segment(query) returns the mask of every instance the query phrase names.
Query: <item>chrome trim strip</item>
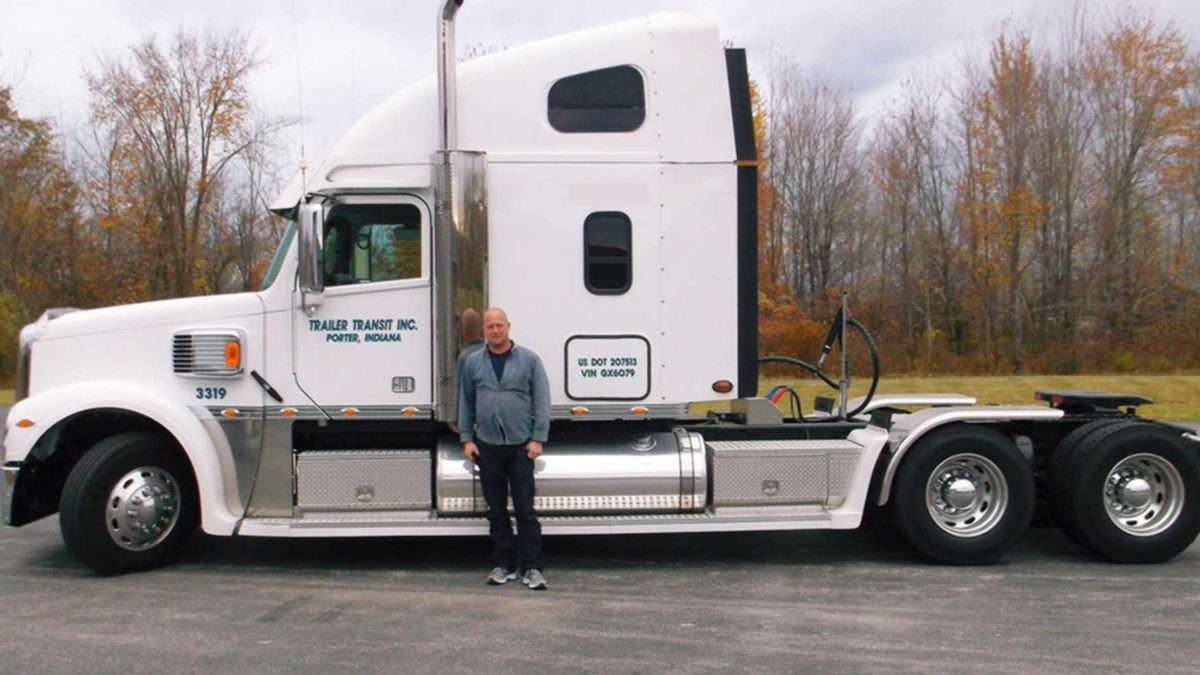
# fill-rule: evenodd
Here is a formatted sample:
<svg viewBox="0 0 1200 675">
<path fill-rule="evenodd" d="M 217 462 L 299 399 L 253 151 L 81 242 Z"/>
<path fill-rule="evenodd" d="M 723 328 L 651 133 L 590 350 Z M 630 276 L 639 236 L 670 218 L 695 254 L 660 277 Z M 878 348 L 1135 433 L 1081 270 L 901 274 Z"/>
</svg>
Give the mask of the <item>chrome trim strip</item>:
<svg viewBox="0 0 1200 675">
<path fill-rule="evenodd" d="M 15 495 L 15 487 L 20 468 L 20 464 L 14 463 L 3 465 L 2 469 L 3 475 L 2 485 L 0 485 L 0 519 L 6 525 L 12 525 L 12 501 Z"/>
<path fill-rule="evenodd" d="M 585 400 L 564 405 L 551 405 L 551 419 L 570 419 L 579 421 L 596 420 L 678 419 L 687 416 L 689 404 L 640 404 L 636 402 L 618 403 L 590 403 Z M 572 411 L 580 407 L 587 408 L 588 414 L 581 416 L 575 416 Z M 643 407 L 647 409 L 646 413 L 641 415 L 631 412 L 634 407 Z"/>
<path fill-rule="evenodd" d="M 579 512 L 594 511 L 617 512 L 661 511 L 678 511 L 684 508 L 683 503 L 702 503 L 703 495 L 686 495 L 682 498 L 678 495 L 648 494 L 650 495 L 588 495 L 566 496 L 534 496 L 534 509 L 540 512 Z M 443 497 L 438 500 L 439 510 L 445 513 L 468 514 L 475 512 L 475 499 L 461 497 Z"/>
</svg>

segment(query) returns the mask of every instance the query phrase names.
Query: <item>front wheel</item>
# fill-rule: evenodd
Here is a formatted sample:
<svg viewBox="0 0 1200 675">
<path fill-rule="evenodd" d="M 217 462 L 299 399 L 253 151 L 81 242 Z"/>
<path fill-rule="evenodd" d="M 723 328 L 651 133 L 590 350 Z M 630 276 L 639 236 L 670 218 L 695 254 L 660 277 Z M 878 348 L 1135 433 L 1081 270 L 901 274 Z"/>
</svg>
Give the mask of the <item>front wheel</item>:
<svg viewBox="0 0 1200 675">
<path fill-rule="evenodd" d="M 932 432 L 909 451 L 897 474 L 894 493 L 896 522 L 902 534 L 918 551 L 939 562 L 956 565 L 986 564 L 997 560 L 1009 550 L 1029 527 L 1034 511 L 1034 482 L 1028 463 L 1010 439 L 989 428 L 960 425 Z"/>
<path fill-rule="evenodd" d="M 71 472 L 64 486 L 60 507 L 60 525 L 65 544 L 80 560 L 103 575 L 148 568 L 159 562 L 179 545 L 195 527 L 198 521 L 197 492 L 190 468 L 173 445 L 160 435 L 144 432 L 126 432 L 105 439 L 89 450 Z"/>
</svg>

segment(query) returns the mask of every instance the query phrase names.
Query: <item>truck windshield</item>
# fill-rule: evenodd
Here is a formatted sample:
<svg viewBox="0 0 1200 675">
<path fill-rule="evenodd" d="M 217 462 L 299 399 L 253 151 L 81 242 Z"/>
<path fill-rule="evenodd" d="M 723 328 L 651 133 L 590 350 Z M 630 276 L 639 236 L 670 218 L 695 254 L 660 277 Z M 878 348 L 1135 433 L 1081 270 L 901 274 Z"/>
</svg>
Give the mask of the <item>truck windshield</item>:
<svg viewBox="0 0 1200 675">
<path fill-rule="evenodd" d="M 260 290 L 265 290 L 271 286 L 274 282 L 279 273 L 296 232 L 296 222 L 290 221 L 270 265 L 263 280 Z"/>
</svg>

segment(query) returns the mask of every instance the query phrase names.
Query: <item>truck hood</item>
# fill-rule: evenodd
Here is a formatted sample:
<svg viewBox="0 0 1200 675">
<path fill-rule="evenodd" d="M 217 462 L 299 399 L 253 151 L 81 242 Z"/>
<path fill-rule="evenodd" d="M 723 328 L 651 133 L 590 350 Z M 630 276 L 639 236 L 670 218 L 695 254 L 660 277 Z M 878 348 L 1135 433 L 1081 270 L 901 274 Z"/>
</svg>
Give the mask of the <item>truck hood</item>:
<svg viewBox="0 0 1200 675">
<path fill-rule="evenodd" d="M 259 295 L 252 293 L 196 297 L 149 302 L 69 313 L 49 321 L 39 339 L 51 340 L 158 326 L 172 326 L 185 327 L 194 323 L 208 323 L 217 320 L 263 314 L 264 305 Z"/>
</svg>

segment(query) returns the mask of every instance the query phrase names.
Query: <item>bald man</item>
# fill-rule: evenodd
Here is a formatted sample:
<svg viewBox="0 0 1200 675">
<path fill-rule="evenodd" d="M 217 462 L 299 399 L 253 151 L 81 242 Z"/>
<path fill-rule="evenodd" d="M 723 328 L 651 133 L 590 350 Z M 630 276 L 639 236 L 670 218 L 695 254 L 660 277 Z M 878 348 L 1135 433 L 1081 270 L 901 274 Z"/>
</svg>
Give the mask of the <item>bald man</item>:
<svg viewBox="0 0 1200 675">
<path fill-rule="evenodd" d="M 458 423 L 465 456 L 478 464 L 493 547 L 493 569 L 488 577 L 488 584 L 501 585 L 521 575 L 525 585 L 534 590 L 546 590 L 546 584 L 541 557 L 541 530 L 534 507 L 534 462 L 541 453 L 549 432 L 549 384 L 542 362 L 531 349 L 516 346 L 509 336 L 511 326 L 505 311 L 491 307 L 482 316 L 486 347 L 469 353 L 461 361 Z M 507 503 L 510 490 L 517 523 L 517 534 L 514 539 Z"/>
</svg>

